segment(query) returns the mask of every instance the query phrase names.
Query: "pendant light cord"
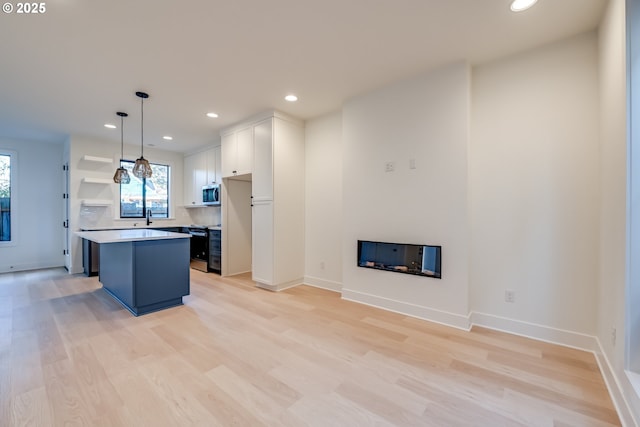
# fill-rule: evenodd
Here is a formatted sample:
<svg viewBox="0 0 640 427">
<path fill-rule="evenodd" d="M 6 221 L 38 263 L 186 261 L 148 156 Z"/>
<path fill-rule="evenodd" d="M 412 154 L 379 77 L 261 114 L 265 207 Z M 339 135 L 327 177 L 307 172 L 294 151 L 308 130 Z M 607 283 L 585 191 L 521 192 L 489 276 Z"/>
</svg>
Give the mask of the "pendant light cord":
<svg viewBox="0 0 640 427">
<path fill-rule="evenodd" d="M 121 114 L 120 118 L 121 116 L 121 162 L 123 159 L 123 117 Z"/>
<path fill-rule="evenodd" d="M 136 96 L 141 97 L 141 153 L 140 157 L 136 160 L 133 171 L 134 176 L 141 179 L 151 178 L 153 174 L 152 169 L 149 163 L 144 157 L 144 99 L 149 97 L 148 93 L 142 92 L 136 92 Z"/>
<path fill-rule="evenodd" d="M 144 120 L 143 107 L 144 99 L 145 98 L 141 97 L 141 158 L 143 158 L 143 143 L 144 125 Z"/>
</svg>

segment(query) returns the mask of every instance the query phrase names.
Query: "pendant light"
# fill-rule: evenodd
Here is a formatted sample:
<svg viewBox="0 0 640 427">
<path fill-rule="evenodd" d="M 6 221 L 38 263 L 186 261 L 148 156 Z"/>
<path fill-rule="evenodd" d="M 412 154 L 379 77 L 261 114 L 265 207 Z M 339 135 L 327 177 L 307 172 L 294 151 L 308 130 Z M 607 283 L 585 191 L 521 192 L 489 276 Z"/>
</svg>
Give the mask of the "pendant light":
<svg viewBox="0 0 640 427">
<path fill-rule="evenodd" d="M 115 173 L 113 179 L 115 183 L 120 184 L 130 184 L 130 177 L 127 170 L 120 164 Z M 124 156 L 123 155 L 123 119 L 129 115 L 123 112 L 118 112 L 116 113 L 121 119 L 121 154 L 120 161 L 122 161 Z"/>
<path fill-rule="evenodd" d="M 133 168 L 133 175 L 140 179 L 145 178 L 150 178 L 152 175 L 152 171 L 151 167 L 149 163 L 143 156 L 143 107 L 144 99 L 146 99 L 150 96 L 146 93 L 142 92 L 136 92 L 136 96 L 141 97 L 141 157 L 137 159 Z"/>
</svg>

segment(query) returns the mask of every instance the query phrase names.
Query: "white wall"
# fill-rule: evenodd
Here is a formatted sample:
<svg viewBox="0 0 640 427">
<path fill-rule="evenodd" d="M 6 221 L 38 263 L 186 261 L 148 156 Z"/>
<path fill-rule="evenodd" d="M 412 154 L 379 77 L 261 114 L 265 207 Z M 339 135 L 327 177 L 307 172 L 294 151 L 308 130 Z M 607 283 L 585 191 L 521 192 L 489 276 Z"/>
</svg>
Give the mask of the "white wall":
<svg viewBox="0 0 640 427">
<path fill-rule="evenodd" d="M 472 112 L 472 132 L 470 152 L 470 175 L 472 242 L 471 282 L 472 311 L 491 315 L 493 319 L 482 318 L 482 323 L 501 317 L 511 320 L 501 326 L 518 333 L 518 322 L 526 322 L 557 330 L 594 335 L 596 328 L 596 287 L 598 275 L 599 161 L 598 126 L 597 40 L 594 32 L 477 67 L 473 71 Z M 504 292 L 508 289 L 515 291 L 515 303 L 505 303 Z"/>
<path fill-rule="evenodd" d="M 0 272 L 17 271 L 60 266 L 64 266 L 63 245 L 63 202 L 62 198 L 63 190 L 63 144 L 47 143 L 18 140 L 0 139 L 0 148 L 18 153 L 13 166 L 17 171 L 16 182 L 12 182 L 12 191 L 15 197 L 11 215 L 13 226 L 12 245 L 0 245 Z"/>
<path fill-rule="evenodd" d="M 412 79 L 403 81 L 351 100 L 343 107 L 343 133 L 343 297 L 462 327 L 468 327 L 468 254 L 467 157 L 470 78 L 468 65 L 457 63 Z M 357 267 L 357 239 L 387 242 L 442 245 L 442 279 L 429 278 L 367 269 Z M 395 162 L 395 172 L 385 172 L 385 162 Z M 409 169 L 410 159 L 415 159 L 416 169 Z"/>
<path fill-rule="evenodd" d="M 342 131 L 342 112 L 338 111 L 306 122 L 305 131 L 305 208 L 305 283 L 324 288 L 340 291 L 342 287 L 342 237 L 343 229 L 342 218 L 343 214 L 342 201 L 342 158 L 341 153 Z"/>
<path fill-rule="evenodd" d="M 308 178 L 307 191 L 307 276 L 328 280 L 329 274 L 319 270 L 320 255 L 313 253 L 318 248 L 326 254 L 336 247 L 316 229 L 329 214 L 327 206 L 315 212 L 311 205 L 318 194 L 322 201 L 322 159 L 336 157 L 336 146 L 330 145 L 342 128 L 343 205 L 343 297 L 463 327 L 470 311 L 472 322 L 593 350 L 597 330 L 600 223 L 600 165 L 598 89 L 598 38 L 594 32 L 474 67 L 471 80 L 465 65 L 455 64 L 353 99 L 344 106 L 341 124 L 333 115 L 307 123 Z M 360 239 L 441 244 L 443 248 L 443 277 L 441 281 L 356 268 L 356 241 Z M 503 302 L 506 289 L 516 291 L 516 303 Z M 386 161 L 395 161 L 396 172 L 384 173 Z M 409 170 L 409 158 L 416 158 L 417 170 Z M 467 109 L 471 109 L 472 125 L 467 127 Z M 328 188 L 339 185 L 331 181 Z"/>
<path fill-rule="evenodd" d="M 326 201 L 343 187 L 342 297 L 462 327 L 467 310 L 473 323 L 595 351 L 623 422 L 631 426 L 640 416 L 640 402 L 624 371 L 626 173 L 624 0 L 611 0 L 598 34 L 590 33 L 474 67 L 469 85 L 464 66 L 459 64 L 358 97 L 344 105 L 341 122 L 336 113 L 307 122 L 307 237 L 306 282 L 319 286 L 332 280 L 339 291 L 340 277 L 331 268 L 319 269 L 319 264 L 329 253 L 339 253 L 334 235 L 327 235 L 322 223 L 335 224 L 342 220 Z M 356 239 L 434 243 L 443 245 L 443 281 L 436 281 L 356 268 Z M 326 172 L 332 163 L 342 163 L 342 184 Z M 516 291 L 516 303 L 503 301 L 506 289 Z M 396 161 L 396 173 L 384 173 L 384 162 Z M 417 158 L 417 170 L 408 170 L 408 158 Z M 470 103 L 471 125 L 467 128 L 466 103 Z M 617 344 L 611 340 L 612 327 L 617 330 Z M 465 144 L 466 132 L 470 134 L 468 148 Z"/>
<path fill-rule="evenodd" d="M 69 161 L 70 173 L 70 229 L 72 233 L 81 229 L 118 226 L 124 228 L 145 226 L 145 219 L 127 220 L 119 220 L 119 187 L 115 184 L 101 184 L 83 183 L 82 179 L 86 177 L 112 179 L 120 158 L 120 145 L 112 142 L 74 135 L 70 139 Z M 185 208 L 181 207 L 183 188 L 183 154 L 145 147 L 145 158 L 154 163 L 168 164 L 171 168 L 170 207 L 170 219 L 153 218 L 153 225 L 158 227 L 189 224 L 192 222 Z M 81 239 L 71 235 L 71 273 L 82 273 L 82 252 Z M 112 205 L 104 207 L 88 207 L 81 204 L 83 199 L 101 199 L 112 200 Z M 135 160 L 139 155 L 140 146 L 124 145 L 124 158 Z M 114 159 L 112 164 L 106 164 L 83 160 L 84 155 Z"/>
<path fill-rule="evenodd" d="M 627 153 L 626 128 L 626 90 L 624 0 L 611 0 L 599 31 L 600 114 L 601 168 L 601 184 L 602 188 L 600 242 L 600 258 L 598 327 L 597 331 L 602 345 L 608 355 L 613 356 L 615 350 L 610 338 L 611 328 L 616 327 L 622 339 L 624 335 L 624 300 L 626 237 L 626 182 L 627 178 L 626 157 Z M 618 351 L 615 359 L 622 366 L 622 352 Z M 621 340 L 615 347 L 619 349 L 624 348 Z"/>
</svg>

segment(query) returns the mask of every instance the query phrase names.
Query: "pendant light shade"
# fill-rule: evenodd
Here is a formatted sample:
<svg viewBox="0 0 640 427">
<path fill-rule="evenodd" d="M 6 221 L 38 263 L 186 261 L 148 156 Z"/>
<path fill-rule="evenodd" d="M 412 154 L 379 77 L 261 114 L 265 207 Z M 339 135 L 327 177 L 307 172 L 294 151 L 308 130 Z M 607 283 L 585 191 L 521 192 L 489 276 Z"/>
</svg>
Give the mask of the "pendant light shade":
<svg viewBox="0 0 640 427">
<path fill-rule="evenodd" d="M 115 183 L 120 184 L 130 184 L 130 177 L 127 170 L 120 165 L 117 169 L 114 175 L 113 179 Z M 117 112 L 117 114 L 121 119 L 121 155 L 120 160 L 123 161 L 123 119 L 129 115 L 123 112 Z"/>
<path fill-rule="evenodd" d="M 144 133 L 143 106 L 144 100 L 150 96 L 146 93 L 142 92 L 136 92 L 136 96 L 138 96 L 141 100 L 141 156 L 137 159 L 133 168 L 133 175 L 140 179 L 145 178 L 150 178 L 152 175 L 152 171 L 151 167 L 149 163 L 143 156 L 143 137 Z"/>
</svg>

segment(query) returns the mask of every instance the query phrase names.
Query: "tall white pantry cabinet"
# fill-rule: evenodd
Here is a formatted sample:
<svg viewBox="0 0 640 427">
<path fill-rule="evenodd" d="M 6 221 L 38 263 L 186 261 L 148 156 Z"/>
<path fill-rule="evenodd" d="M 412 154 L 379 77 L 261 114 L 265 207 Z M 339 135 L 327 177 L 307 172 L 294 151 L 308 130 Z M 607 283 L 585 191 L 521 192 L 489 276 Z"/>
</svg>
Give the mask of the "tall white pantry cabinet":
<svg viewBox="0 0 640 427">
<path fill-rule="evenodd" d="M 276 291 L 302 283 L 304 273 L 304 125 L 302 121 L 278 112 L 270 112 L 233 128 L 231 131 L 222 131 L 222 167 L 225 171 L 225 140 L 233 140 L 231 133 L 241 134 L 241 138 L 246 137 L 250 129 L 253 144 L 250 149 L 245 143 L 245 150 L 251 149 L 253 159 L 251 173 L 251 239 L 252 277 L 259 287 Z M 241 147 L 237 145 L 231 149 L 237 150 L 232 156 L 242 157 L 244 153 L 237 151 Z M 226 179 L 235 179 L 232 175 Z"/>
</svg>

